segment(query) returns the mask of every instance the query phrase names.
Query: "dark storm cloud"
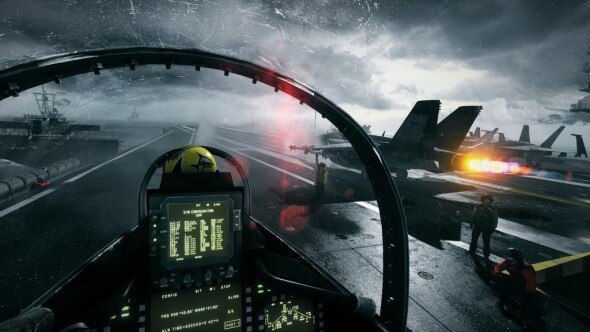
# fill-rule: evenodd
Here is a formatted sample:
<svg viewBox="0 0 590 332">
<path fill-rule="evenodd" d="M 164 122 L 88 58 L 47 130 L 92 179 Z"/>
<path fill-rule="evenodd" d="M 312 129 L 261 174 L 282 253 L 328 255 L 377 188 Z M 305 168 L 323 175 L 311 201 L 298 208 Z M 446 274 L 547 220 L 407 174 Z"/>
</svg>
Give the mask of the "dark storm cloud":
<svg viewBox="0 0 590 332">
<path fill-rule="evenodd" d="M 302 81 L 323 92 L 337 102 L 354 104 L 373 109 L 391 109 L 399 105 L 393 96 L 382 95 L 370 82 L 372 75 L 380 70 L 367 61 L 372 56 L 337 50 L 333 41 L 343 36 L 353 36 L 349 48 L 371 48 L 384 36 L 396 39 L 387 54 L 392 59 L 413 59 L 418 68 L 435 71 L 444 61 L 453 61 L 512 80 L 513 84 L 467 81 L 439 98 L 462 100 L 489 100 L 503 97 L 509 104 L 519 99 L 534 99 L 542 95 L 549 99 L 560 91 L 570 89 L 584 78 L 577 70 L 585 60 L 585 49 L 590 43 L 590 3 L 586 1 L 356 1 L 232 1 L 216 2 L 205 0 L 167 1 L 145 0 L 117 1 L 0 1 L 0 68 L 50 54 L 95 48 L 137 45 L 163 47 L 194 47 L 247 59 L 275 69 Z M 197 83 L 204 87 L 219 88 L 217 83 L 184 80 L 178 76 L 164 74 L 165 82 L 177 84 Z M 405 89 L 402 81 L 399 87 L 391 91 L 419 98 L 420 87 Z M 237 85 L 221 86 L 228 91 L 242 92 Z M 112 93 L 122 92 L 121 83 L 113 83 Z"/>
<path fill-rule="evenodd" d="M 590 43 L 590 3 L 586 1 L 457 1 L 435 6 L 436 10 L 425 11 L 419 20 L 421 24 L 408 28 L 407 38 L 416 42 L 408 42 L 393 48 L 390 52 L 390 56 L 395 58 L 404 57 L 429 56 L 462 60 L 477 68 L 498 72 L 516 79 L 520 84 L 533 89 L 545 89 L 562 88 L 567 85 L 579 82 L 582 78 L 578 70 L 586 59 L 585 52 Z M 398 25 L 397 28 L 404 30 L 404 26 Z M 427 3 L 418 6 L 428 7 Z"/>
<path fill-rule="evenodd" d="M 11 47 L 0 50 L 3 65 L 7 66 L 45 55 L 76 50 L 135 45 L 162 47 L 194 47 L 239 57 L 259 63 L 300 79 L 315 87 L 331 87 L 326 92 L 341 102 L 359 104 L 369 108 L 388 109 L 392 102 L 367 86 L 373 69 L 359 57 L 349 53 L 338 52 L 322 43 L 315 43 L 306 39 L 315 33 L 325 33 L 327 37 L 333 36 L 339 31 L 368 31 L 377 25 L 365 12 L 377 10 L 374 4 L 372 9 L 354 3 L 343 6 L 335 6 L 331 3 L 259 2 L 252 3 L 237 1 L 218 3 L 207 1 L 143 1 L 133 0 L 128 2 L 113 1 L 99 2 L 71 1 L 60 3 L 49 1 L 29 1 L 7 2 L 2 4 L 3 21 L 0 25 L 0 41 Z M 18 45 L 26 40 L 27 45 Z"/>
<path fill-rule="evenodd" d="M 578 123 L 586 123 L 590 122 L 590 118 L 589 114 L 583 113 L 574 113 L 567 111 L 560 113 L 555 113 L 551 114 L 546 118 L 539 120 L 539 122 L 547 124 L 561 124 L 572 125 Z"/>
<path fill-rule="evenodd" d="M 502 2 L 482 1 L 463 2 L 460 7 L 449 8 L 441 16 L 440 21 L 451 49 L 455 49 L 455 56 L 465 59 L 480 68 L 494 69 L 515 78 L 524 85 L 540 88 L 550 88 L 561 87 L 578 82 L 582 78 L 577 71 L 585 59 L 585 50 L 590 44 L 589 28 L 590 6 L 588 2 L 576 1 L 506 1 Z"/>
</svg>

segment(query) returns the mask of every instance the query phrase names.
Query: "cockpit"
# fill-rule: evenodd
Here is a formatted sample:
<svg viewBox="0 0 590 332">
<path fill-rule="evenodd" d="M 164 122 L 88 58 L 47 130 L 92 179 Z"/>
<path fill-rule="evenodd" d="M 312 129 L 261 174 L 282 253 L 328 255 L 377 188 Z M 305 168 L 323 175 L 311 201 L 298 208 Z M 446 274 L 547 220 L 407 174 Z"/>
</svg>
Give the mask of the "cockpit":
<svg viewBox="0 0 590 332">
<path fill-rule="evenodd" d="M 132 73 L 156 66 L 165 72 L 172 66 L 195 72 L 207 68 L 246 78 L 253 83 L 261 82 L 294 98 L 299 106 L 313 108 L 313 120 L 330 124 L 337 138 L 351 143 L 334 158 L 318 160 L 319 154 L 288 149 L 288 142 L 307 130 L 291 124 L 293 134 L 284 140 L 277 134 L 221 123 L 207 136 L 216 138 L 212 142 L 197 134 L 206 131 L 207 125 L 198 121 L 164 126 L 158 136 L 118 154 L 101 157 L 76 154 L 83 166 L 59 177 L 46 176 L 52 190 L 70 190 L 79 180 L 119 163 L 143 172 L 134 175 L 137 196 L 121 199 L 129 203 L 111 204 L 108 211 L 95 211 L 116 220 L 124 209 L 134 209 L 137 219 L 133 226 L 91 256 L 36 299 L 20 314 L 0 325 L 4 329 L 20 329 L 33 326 L 39 331 L 287 331 L 396 330 L 404 328 L 407 313 L 408 277 L 407 235 L 400 200 L 386 164 L 366 132 L 340 108 L 310 88 L 276 72 L 244 61 L 196 50 L 134 48 L 102 50 L 58 56 L 0 71 L 0 85 L 10 87 L 2 91 L 2 99 L 20 95 L 41 85 L 76 79 L 77 75 L 93 79 L 112 70 Z M 373 264 L 369 273 L 382 275 L 365 284 L 339 279 L 335 269 L 360 267 L 349 263 L 346 253 L 361 253 Z M 363 234 L 361 228 L 348 230 L 358 218 L 373 230 Z M 344 229 L 340 238 L 325 234 L 327 226 Z M 134 154 L 142 154 L 143 165 L 124 160 Z M 142 148 L 152 142 L 163 145 L 148 152 Z M 337 160 L 352 160 L 356 166 L 337 164 Z M 315 135 L 301 144 L 319 144 Z M 141 82 L 144 78 L 135 77 L 128 82 Z"/>
</svg>

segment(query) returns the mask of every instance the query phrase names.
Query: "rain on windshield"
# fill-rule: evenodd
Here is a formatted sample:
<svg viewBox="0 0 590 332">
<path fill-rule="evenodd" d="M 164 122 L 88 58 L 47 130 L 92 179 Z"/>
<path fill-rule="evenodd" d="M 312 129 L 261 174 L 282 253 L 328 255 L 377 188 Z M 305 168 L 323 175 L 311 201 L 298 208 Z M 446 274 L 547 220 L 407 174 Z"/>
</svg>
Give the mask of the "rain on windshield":
<svg viewBox="0 0 590 332">
<path fill-rule="evenodd" d="M 248 60 L 306 83 L 348 112 L 372 138 L 388 165 L 402 198 L 410 240 L 410 284 L 408 326 L 411 330 L 520 330 L 524 323 L 496 305 L 502 298 L 491 283 L 494 267 L 509 256 L 508 248 L 516 248 L 535 271 L 532 306 L 544 312 L 542 323 L 550 330 L 584 330 L 588 320 L 590 233 L 588 214 L 590 203 L 590 164 L 584 143 L 590 137 L 588 91 L 588 4 L 583 2 L 526 3 L 446 2 L 441 4 L 352 1 L 348 3 L 269 1 L 218 3 L 207 1 L 131 1 L 127 2 L 31 1 L 0 1 L 0 68 L 4 69 L 47 56 L 99 48 L 134 46 L 196 48 Z M 13 316 L 108 243 L 137 223 L 137 191 L 148 164 L 163 152 L 187 144 L 212 146 L 231 153 L 243 164 L 252 187 L 252 215 L 285 238 L 352 292 L 372 299 L 380 306 L 383 260 L 380 218 L 373 191 L 358 158 L 342 134 L 327 120 L 292 97 L 234 74 L 225 77 L 221 71 L 172 65 L 117 69 L 80 75 L 20 92 L 20 96 L 0 101 L 0 259 L 0 299 L 1 320 Z"/>
</svg>

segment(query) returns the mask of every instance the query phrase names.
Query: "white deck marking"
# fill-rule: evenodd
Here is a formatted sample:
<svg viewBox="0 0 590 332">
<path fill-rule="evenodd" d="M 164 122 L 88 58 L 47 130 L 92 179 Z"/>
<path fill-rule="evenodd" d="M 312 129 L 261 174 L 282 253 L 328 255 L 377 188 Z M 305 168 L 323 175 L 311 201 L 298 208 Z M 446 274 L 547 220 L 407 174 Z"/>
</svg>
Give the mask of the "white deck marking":
<svg viewBox="0 0 590 332">
<path fill-rule="evenodd" d="M 364 201 L 357 201 L 355 202 L 358 206 L 359 205 L 375 212 L 379 213 L 380 212 L 379 207 Z"/>
<path fill-rule="evenodd" d="M 89 174 L 110 163 L 117 160 L 122 158 L 135 151 L 164 137 L 172 133 L 174 131 L 170 131 L 144 143 L 132 149 L 125 152 L 125 153 L 121 154 L 116 157 L 105 162 L 88 170 L 69 179 L 63 182 L 66 183 L 71 183 Z"/>
<path fill-rule="evenodd" d="M 523 175 L 521 177 L 529 178 L 534 179 L 559 183 L 577 186 L 585 187 L 590 188 L 590 184 L 588 184 L 572 181 L 549 178 L 539 176 Z"/>
<path fill-rule="evenodd" d="M 218 142 L 216 144 L 226 149 L 234 151 L 239 154 L 243 156 L 258 162 L 264 165 L 274 169 L 285 174 L 295 178 L 311 185 L 315 185 L 315 182 L 307 179 L 291 172 L 263 161 L 231 148 Z M 380 211 L 378 207 L 367 202 L 361 201 L 356 201 L 352 202 L 358 205 L 366 208 L 377 213 Z"/>
<path fill-rule="evenodd" d="M 246 137 L 242 136 L 235 137 L 236 133 L 232 133 L 226 132 L 228 133 L 223 133 L 226 138 L 235 139 L 233 140 L 248 143 L 250 146 L 255 145 L 261 145 L 259 146 L 265 145 L 265 149 L 273 151 L 278 153 L 282 153 L 283 148 L 282 144 L 278 143 L 274 140 L 270 140 L 265 137 L 255 137 L 250 135 Z M 271 146 L 268 145 L 273 145 Z"/>
<path fill-rule="evenodd" d="M 314 185 L 314 181 L 312 181 L 308 179 L 288 171 L 256 158 L 246 154 L 240 151 L 237 151 L 225 145 L 221 144 L 217 141 L 216 144 L 226 149 L 234 151 L 239 154 L 243 156 L 253 160 L 266 166 L 274 169 L 285 174 L 311 185 Z"/>
<path fill-rule="evenodd" d="M 15 211 L 28 204 L 38 199 L 51 193 L 56 190 L 58 189 L 56 188 L 51 188 L 28 198 L 1 211 L 0 212 L 0 218 L 3 217 L 8 214 Z"/>
<path fill-rule="evenodd" d="M 466 243 L 461 241 L 457 241 L 445 240 L 444 242 L 448 243 L 459 248 L 463 249 L 467 251 L 469 250 L 469 244 Z M 493 262 L 498 263 L 503 259 L 500 257 L 490 253 L 490 257 L 488 258 Z M 478 254 L 483 257 L 483 253 L 481 249 L 478 248 L 476 252 Z"/>
<path fill-rule="evenodd" d="M 256 132 L 245 130 L 235 128 L 225 127 L 217 127 L 218 129 L 231 130 L 243 132 L 254 134 L 256 134 L 268 136 L 280 138 L 280 136 L 278 135 L 271 134 L 259 132 Z"/>
<path fill-rule="evenodd" d="M 454 175 L 443 174 L 441 175 L 431 175 L 430 177 L 456 183 L 463 184 L 469 184 L 476 185 L 493 188 L 495 189 L 507 191 L 512 191 L 513 188 L 505 186 L 493 184 L 481 181 L 474 180 L 462 178 Z"/>
<path fill-rule="evenodd" d="M 198 127 L 196 125 L 195 127 L 192 131 L 192 134 L 189 141 L 189 144 L 194 144 L 195 135 Z M 189 128 L 188 126 L 187 128 Z"/>
<path fill-rule="evenodd" d="M 174 131 L 170 131 L 159 136 L 147 142 L 113 158 L 95 167 L 65 181 L 60 186 L 52 188 L 47 189 L 20 202 L 0 211 L 0 218 L 17 210 L 53 192 L 62 187 L 67 183 L 71 183 L 79 179 L 88 174 L 89 174 L 102 167 L 131 153 L 151 143 L 172 133 Z"/>
<path fill-rule="evenodd" d="M 559 251 L 572 255 L 588 251 L 590 251 L 590 245 L 577 240 L 550 233 L 531 227 L 523 225 L 500 218 L 499 217 L 497 231 L 553 249 Z"/>
<path fill-rule="evenodd" d="M 314 170 L 316 169 L 304 163 L 300 160 L 296 158 L 283 155 L 266 149 L 257 147 L 239 142 L 229 139 L 221 137 L 217 137 L 215 138 L 221 140 L 235 144 L 247 149 L 265 154 L 272 157 L 288 162 L 292 164 L 304 167 L 308 169 Z"/>
<path fill-rule="evenodd" d="M 187 129 L 181 126 L 176 126 L 175 128 L 179 129 L 185 132 L 190 134 L 192 133 L 192 129 L 190 130 Z"/>
</svg>

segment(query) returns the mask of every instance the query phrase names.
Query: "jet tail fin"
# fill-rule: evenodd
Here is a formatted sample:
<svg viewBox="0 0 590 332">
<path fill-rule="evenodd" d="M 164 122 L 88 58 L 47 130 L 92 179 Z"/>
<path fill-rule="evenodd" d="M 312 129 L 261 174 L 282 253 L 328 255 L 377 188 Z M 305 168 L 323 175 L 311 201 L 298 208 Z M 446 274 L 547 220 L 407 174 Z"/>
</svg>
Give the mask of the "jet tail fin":
<svg viewBox="0 0 590 332">
<path fill-rule="evenodd" d="M 442 149 L 453 150 L 457 150 L 463 141 L 473 123 L 479 114 L 482 107 L 480 106 L 462 106 L 458 108 L 445 118 L 437 125 L 436 132 L 435 146 Z M 479 128 L 475 130 L 479 133 Z"/>
<path fill-rule="evenodd" d="M 544 148 L 551 148 L 551 147 L 555 141 L 559 136 L 563 130 L 564 130 L 565 126 L 560 126 L 557 130 L 546 139 L 540 146 Z"/>
<path fill-rule="evenodd" d="M 417 102 L 400 127 L 387 146 L 405 150 L 417 150 L 432 149 L 434 140 L 436 133 L 437 120 L 440 107 L 440 100 L 425 100 Z"/>
<path fill-rule="evenodd" d="M 496 134 L 498 130 L 498 128 L 494 128 L 494 129 L 490 131 L 486 131 L 486 133 L 480 137 L 480 139 L 475 143 L 477 144 L 486 143 L 493 139 L 493 138 Z"/>
<path fill-rule="evenodd" d="M 476 127 L 476 128 L 473 134 L 474 137 L 479 138 L 481 137 L 480 127 Z"/>
<path fill-rule="evenodd" d="M 530 136 L 529 129 L 529 125 L 523 125 L 519 140 L 521 142 L 525 142 L 530 143 Z"/>
<path fill-rule="evenodd" d="M 570 134 L 576 138 L 576 146 L 577 150 L 575 156 L 576 157 L 581 157 L 583 154 L 585 157 L 589 157 L 588 156 L 585 146 L 582 136 L 583 135 L 577 134 Z"/>
<path fill-rule="evenodd" d="M 498 134 L 499 136 L 499 142 L 505 142 L 506 140 L 504 133 L 500 133 Z"/>
</svg>

